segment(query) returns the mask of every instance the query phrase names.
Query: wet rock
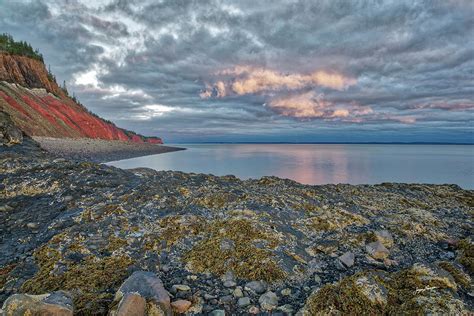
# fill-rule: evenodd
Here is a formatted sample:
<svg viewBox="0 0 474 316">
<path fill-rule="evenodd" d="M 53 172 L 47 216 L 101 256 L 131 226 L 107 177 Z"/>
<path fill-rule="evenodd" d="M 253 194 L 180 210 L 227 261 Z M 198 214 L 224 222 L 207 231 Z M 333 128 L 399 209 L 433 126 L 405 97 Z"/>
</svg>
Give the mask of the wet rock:
<svg viewBox="0 0 474 316">
<path fill-rule="evenodd" d="M 10 115 L 6 112 L 0 111 L 0 146 L 3 145 L 9 146 L 17 144 L 21 144 L 23 140 L 23 134 L 21 130 L 17 127 L 15 125 L 11 119 Z"/>
<path fill-rule="evenodd" d="M 279 298 L 278 297 L 274 292 L 269 291 L 264 294 L 260 296 L 259 301 L 261 307 L 265 310 L 271 310 L 275 309 L 278 305 Z"/>
<path fill-rule="evenodd" d="M 233 292 L 234 297 L 239 298 L 243 297 L 244 295 L 242 290 L 241 287 L 237 287 Z"/>
<path fill-rule="evenodd" d="M 115 296 L 115 301 L 121 301 L 125 295 L 130 293 L 137 294 L 146 300 L 149 304 L 153 305 L 153 309 L 160 310 L 165 315 L 171 315 L 170 297 L 168 293 L 165 289 L 161 280 L 152 272 L 136 271 L 128 278 L 123 283 L 118 290 Z"/>
<path fill-rule="evenodd" d="M 260 281 L 252 281 L 245 284 L 245 289 L 248 290 L 252 291 L 257 294 L 261 294 L 265 292 L 267 288 L 267 286 L 264 282 Z"/>
<path fill-rule="evenodd" d="M 282 290 L 281 289 L 281 294 L 284 296 L 290 296 L 292 292 L 290 288 L 286 288 Z"/>
<path fill-rule="evenodd" d="M 144 316 L 146 312 L 146 300 L 138 294 L 134 293 L 126 293 L 121 300 L 118 306 L 116 314 L 110 314 L 116 316 Z"/>
<path fill-rule="evenodd" d="M 242 297 L 238 299 L 237 305 L 240 307 L 245 307 L 251 304 L 251 301 L 249 297 Z"/>
<path fill-rule="evenodd" d="M 30 229 L 37 229 L 39 226 L 39 224 L 34 222 L 30 222 L 25 225 Z"/>
<path fill-rule="evenodd" d="M 172 287 L 172 292 L 175 293 L 179 291 L 184 292 L 190 291 L 191 290 L 190 286 L 183 284 L 174 284 Z"/>
<path fill-rule="evenodd" d="M 258 307 L 254 306 L 253 306 L 249 308 L 248 313 L 254 315 L 256 315 L 260 313 L 260 309 Z"/>
<path fill-rule="evenodd" d="M 228 271 L 223 275 L 222 279 L 224 287 L 232 287 L 236 286 L 235 277 L 233 273 L 234 272 Z"/>
<path fill-rule="evenodd" d="M 215 316 L 224 316 L 226 315 L 225 310 L 217 309 L 219 310 L 214 310 L 208 315 Z"/>
<path fill-rule="evenodd" d="M 390 253 L 388 249 L 379 241 L 375 241 L 377 242 L 372 242 L 366 245 L 366 250 L 368 254 L 372 257 L 376 259 L 384 259 L 388 257 Z"/>
<path fill-rule="evenodd" d="M 354 253 L 350 252 L 347 252 L 342 255 L 338 257 L 338 258 L 343 265 L 348 268 L 353 266 L 355 261 L 355 257 Z"/>
<path fill-rule="evenodd" d="M 379 241 L 387 248 L 389 248 L 393 246 L 394 242 L 393 238 L 391 234 L 388 230 L 378 230 L 374 232 L 375 238 Z"/>
<path fill-rule="evenodd" d="M 6 316 L 7 315 L 39 315 L 62 316 L 72 316 L 74 311 L 71 298 L 65 292 L 52 292 L 54 293 L 39 295 L 16 294 L 9 297 L 4 303 L 2 308 Z"/>
<path fill-rule="evenodd" d="M 187 311 L 188 311 L 192 304 L 190 301 L 186 300 L 176 300 L 171 303 L 171 306 L 174 311 L 178 313 L 184 313 Z"/>
</svg>

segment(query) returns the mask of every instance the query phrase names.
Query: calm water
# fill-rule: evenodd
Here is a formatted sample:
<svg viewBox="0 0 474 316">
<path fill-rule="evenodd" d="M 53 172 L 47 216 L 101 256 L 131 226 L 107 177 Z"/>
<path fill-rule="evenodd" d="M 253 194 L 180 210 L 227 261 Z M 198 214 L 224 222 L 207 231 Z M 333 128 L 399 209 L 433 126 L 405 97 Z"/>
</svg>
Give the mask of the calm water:
<svg viewBox="0 0 474 316">
<path fill-rule="evenodd" d="M 464 188 L 474 189 L 474 146 L 461 145 L 368 145 L 352 144 L 348 145 L 294 144 L 181 144 L 177 147 L 184 147 L 188 150 L 176 152 L 117 161 L 108 164 L 122 168 L 148 167 L 158 170 L 172 170 L 219 175 L 233 174 L 243 179 L 250 178 L 258 178 L 269 175 L 292 179 L 302 183 L 311 184 L 343 183 L 360 184 L 369 184 L 385 182 L 430 183 L 455 183 Z"/>
</svg>

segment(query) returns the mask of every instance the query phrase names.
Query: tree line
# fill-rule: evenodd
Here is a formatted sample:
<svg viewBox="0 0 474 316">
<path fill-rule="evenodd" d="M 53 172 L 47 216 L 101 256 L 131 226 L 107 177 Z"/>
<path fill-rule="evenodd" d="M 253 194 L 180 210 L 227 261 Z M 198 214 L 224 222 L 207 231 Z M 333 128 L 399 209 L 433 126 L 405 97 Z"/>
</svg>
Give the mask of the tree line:
<svg viewBox="0 0 474 316">
<path fill-rule="evenodd" d="M 44 62 L 42 54 L 36 49 L 33 49 L 31 45 L 24 41 L 15 41 L 12 36 L 6 33 L 2 33 L 4 34 L 0 34 L 0 51 L 6 52 L 10 54 L 26 56 L 40 61 Z"/>
</svg>

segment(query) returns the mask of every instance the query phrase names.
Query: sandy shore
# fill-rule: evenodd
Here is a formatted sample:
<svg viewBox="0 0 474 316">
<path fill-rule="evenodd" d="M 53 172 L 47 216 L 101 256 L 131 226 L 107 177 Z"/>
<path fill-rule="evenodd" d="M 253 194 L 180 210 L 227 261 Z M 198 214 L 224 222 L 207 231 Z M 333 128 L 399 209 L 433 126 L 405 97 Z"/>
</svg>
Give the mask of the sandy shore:
<svg viewBox="0 0 474 316">
<path fill-rule="evenodd" d="M 142 143 L 132 143 L 120 141 L 112 141 L 96 139 L 79 139 L 61 138 L 39 137 L 34 137 L 34 140 L 38 142 L 42 148 L 52 153 L 61 157 L 76 159 L 81 159 L 97 162 L 105 162 L 125 159 L 142 156 L 158 154 L 182 150 L 186 148 L 172 147 L 161 145 Z"/>
</svg>

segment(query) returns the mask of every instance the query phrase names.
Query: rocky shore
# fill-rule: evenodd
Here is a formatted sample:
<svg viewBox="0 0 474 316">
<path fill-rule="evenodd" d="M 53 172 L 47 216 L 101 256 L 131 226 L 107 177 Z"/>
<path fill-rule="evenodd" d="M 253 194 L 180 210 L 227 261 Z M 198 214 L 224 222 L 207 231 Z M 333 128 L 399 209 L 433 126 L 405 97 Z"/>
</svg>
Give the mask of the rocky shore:
<svg viewBox="0 0 474 316">
<path fill-rule="evenodd" d="M 432 185 L 384 183 L 379 185 L 334 185 L 312 186 L 273 177 L 242 181 L 233 176 L 217 177 L 208 175 L 144 169 L 124 170 L 79 159 L 56 158 L 44 151 L 31 139 L 11 141 L 7 132 L 3 132 L 5 146 L 0 147 L 0 301 L 4 315 L 23 315 L 48 312 L 52 315 L 167 315 L 176 314 L 203 315 L 307 315 L 348 314 L 359 315 L 468 314 L 473 312 L 473 283 L 474 261 L 473 228 L 474 192 L 454 185 Z"/>
<path fill-rule="evenodd" d="M 42 148 L 55 155 L 60 157 L 79 160 L 85 160 L 95 162 L 106 162 L 132 158 L 142 156 L 152 155 L 182 150 L 186 148 L 171 147 L 158 144 L 142 143 L 136 143 L 121 141 L 81 138 L 77 139 L 69 138 L 33 137 L 34 139 Z"/>
</svg>

